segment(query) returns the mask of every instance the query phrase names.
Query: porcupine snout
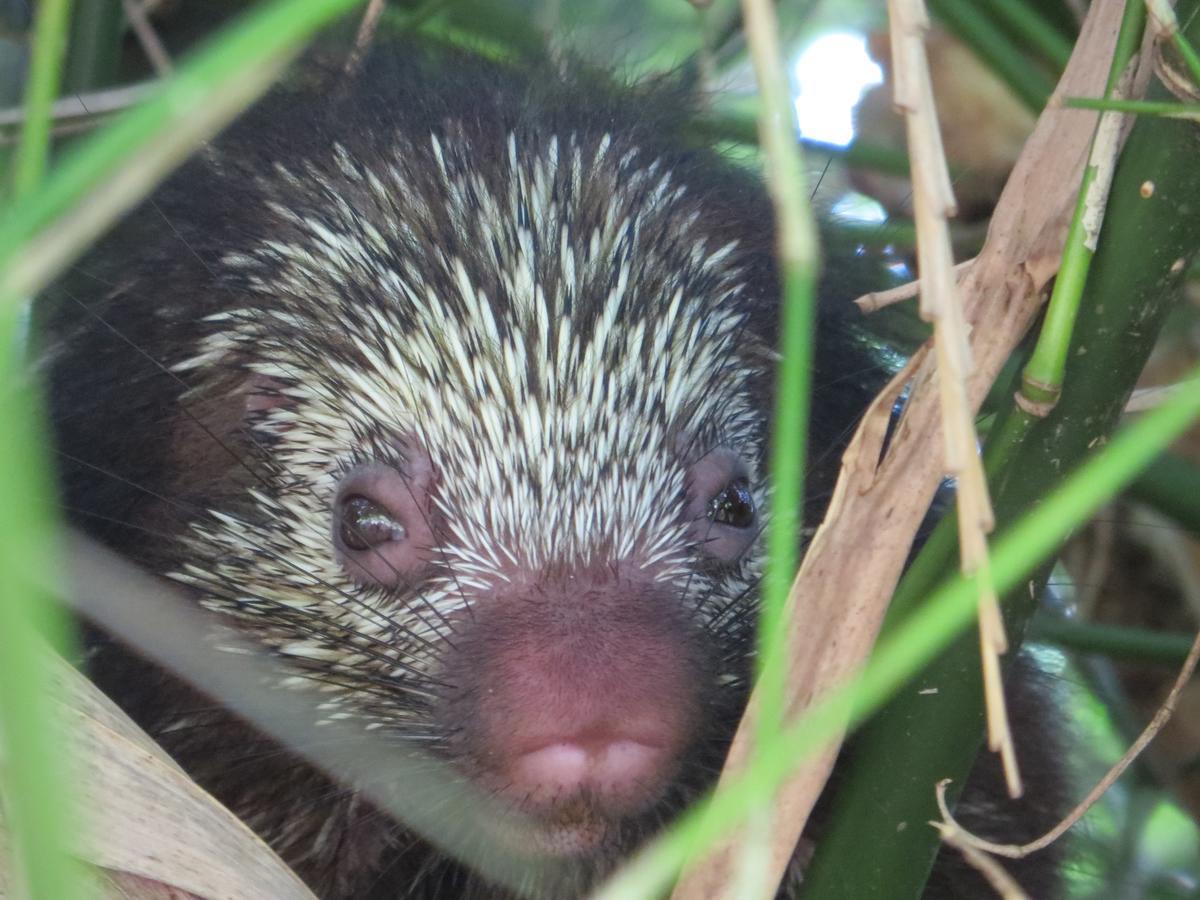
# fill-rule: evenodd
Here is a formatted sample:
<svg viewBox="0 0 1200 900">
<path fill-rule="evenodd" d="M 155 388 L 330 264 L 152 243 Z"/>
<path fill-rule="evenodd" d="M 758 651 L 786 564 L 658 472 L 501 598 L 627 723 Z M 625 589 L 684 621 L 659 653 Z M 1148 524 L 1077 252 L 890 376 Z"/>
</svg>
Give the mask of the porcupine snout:
<svg viewBox="0 0 1200 900">
<path fill-rule="evenodd" d="M 542 839 L 543 849 L 583 853 L 619 819 L 642 812 L 661 798 L 696 730 L 706 676 L 702 653 L 668 587 L 654 584 L 642 570 L 626 573 L 618 566 L 541 578 L 520 577 L 477 604 L 450 652 L 443 681 L 453 686 L 444 710 L 457 754 L 477 781 L 551 828 Z"/>
</svg>

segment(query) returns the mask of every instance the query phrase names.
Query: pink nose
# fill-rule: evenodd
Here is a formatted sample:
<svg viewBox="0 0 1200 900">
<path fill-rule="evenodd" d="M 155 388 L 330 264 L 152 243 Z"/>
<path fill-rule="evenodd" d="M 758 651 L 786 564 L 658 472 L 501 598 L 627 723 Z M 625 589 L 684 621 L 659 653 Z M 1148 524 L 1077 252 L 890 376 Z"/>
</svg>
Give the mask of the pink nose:
<svg viewBox="0 0 1200 900">
<path fill-rule="evenodd" d="M 665 797 L 697 735 L 706 676 L 688 624 L 667 589 L 653 584 L 623 582 L 606 571 L 597 583 L 582 577 L 491 597 L 478 603 L 457 634 L 441 680 L 454 688 L 442 710 L 453 747 L 471 776 L 558 835 L 542 841 L 575 852 L 584 844 L 583 831 L 595 840 L 626 818 L 646 813 Z M 568 842 L 564 829 L 576 835 Z"/>
</svg>

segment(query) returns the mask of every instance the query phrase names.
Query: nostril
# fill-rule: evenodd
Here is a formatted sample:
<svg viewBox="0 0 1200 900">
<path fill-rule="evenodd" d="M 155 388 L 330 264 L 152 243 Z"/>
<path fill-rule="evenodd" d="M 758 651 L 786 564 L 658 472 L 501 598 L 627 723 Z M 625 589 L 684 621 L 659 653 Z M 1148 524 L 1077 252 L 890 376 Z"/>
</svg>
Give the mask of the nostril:
<svg viewBox="0 0 1200 900">
<path fill-rule="evenodd" d="M 672 755 L 665 747 L 623 737 L 557 739 L 515 757 L 510 768 L 511 790 L 536 803 L 550 801 L 583 792 L 616 807 L 630 807 L 640 805 L 637 798 L 644 797 L 647 784 L 659 781 L 666 773 Z"/>
</svg>

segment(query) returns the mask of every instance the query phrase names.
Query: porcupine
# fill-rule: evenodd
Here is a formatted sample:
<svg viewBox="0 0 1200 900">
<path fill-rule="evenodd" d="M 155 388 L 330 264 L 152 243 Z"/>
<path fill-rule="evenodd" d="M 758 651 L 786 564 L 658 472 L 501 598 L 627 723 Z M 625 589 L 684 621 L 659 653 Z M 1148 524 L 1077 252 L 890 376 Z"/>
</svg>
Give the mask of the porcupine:
<svg viewBox="0 0 1200 900">
<path fill-rule="evenodd" d="M 150 570 L 167 576 L 274 651 L 284 674 L 320 678 L 339 712 L 383 735 L 418 736 L 466 776 L 536 818 L 541 852 L 573 861 L 569 883 L 547 887 L 548 897 L 579 893 L 712 782 L 746 696 L 754 629 L 778 297 L 770 206 L 754 178 L 683 136 L 687 105 L 671 87 L 622 87 L 570 68 L 493 63 L 442 48 L 382 45 L 347 84 L 324 75 L 279 88 L 170 179 L 44 298 L 41 319 L 52 346 L 50 394 L 65 506 L 76 523 Z M 113 640 L 91 637 L 89 672 L 203 785 L 262 835 L 323 897 L 497 895 L 485 882 L 421 844 L 356 796 Z M 807 511 L 815 522 L 836 473 L 837 455 L 882 371 L 826 286 L 816 339 Z M 837 263 L 837 298 L 847 300 L 869 284 L 852 264 Z"/>
</svg>

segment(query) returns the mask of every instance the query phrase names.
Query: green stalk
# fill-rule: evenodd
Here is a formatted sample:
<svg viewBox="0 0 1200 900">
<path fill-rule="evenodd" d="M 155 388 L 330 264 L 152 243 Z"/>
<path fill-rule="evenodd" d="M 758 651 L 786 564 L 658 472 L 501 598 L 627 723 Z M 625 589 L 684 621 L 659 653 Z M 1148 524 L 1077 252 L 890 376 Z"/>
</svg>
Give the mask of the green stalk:
<svg viewBox="0 0 1200 900">
<path fill-rule="evenodd" d="M 1096 234 L 1088 228 L 1100 228 L 1098 221 L 1089 226 L 1089 213 L 1093 218 L 1100 213 L 1107 201 L 1110 183 L 1098 180 L 1102 172 L 1100 163 L 1089 160 L 1080 189 L 1061 264 L 1038 341 L 1023 373 L 1022 393 L 1028 402 L 1024 408 L 1052 406 L 1060 393 L 1068 349 L 1095 249 Z M 1145 7 L 1139 3 L 1130 3 L 1126 6 L 1103 96 L 1111 100 L 1123 76 L 1136 57 L 1145 28 L 1146 18 Z M 1107 113 L 1102 115 L 1095 132 L 1099 136 L 1105 123 Z"/>
<path fill-rule="evenodd" d="M 1180 31 L 1172 35 L 1172 43 L 1183 59 L 1192 77 L 1194 84 L 1200 87 L 1200 56 Z"/>
<path fill-rule="evenodd" d="M 38 7 L 24 103 L 25 121 L 14 157 L 11 190 L 11 195 L 14 202 L 30 193 L 40 183 L 46 167 L 50 143 L 51 107 L 57 96 L 71 5 L 70 0 L 45 0 Z"/>
<path fill-rule="evenodd" d="M 689 810 L 677 825 L 641 853 L 593 896 L 599 900 L 628 900 L 655 896 L 665 888 L 691 854 L 701 852 L 770 801 L 775 790 L 794 769 L 838 732 L 850 710 L 855 721 L 880 704 L 975 618 L 978 590 L 977 580 L 956 574 L 900 627 L 883 640 L 859 677 L 821 701 L 761 749 L 755 764 L 726 788 Z M 1200 416 L 1200 392 L 1178 392 L 1164 404 L 1116 435 L 1104 452 L 1095 454 L 995 543 L 992 556 L 992 575 L 998 590 L 1016 589 L 1030 569 L 1050 556 L 1067 534 L 1091 515 L 1169 443 Z M 804 883 L 813 897 L 905 897 L 902 884 L 886 884 L 878 891 L 857 893 L 836 888 L 828 893 L 814 893 L 808 874 Z M 855 845 L 855 855 L 840 875 L 853 878 L 857 869 L 869 868 L 881 844 L 864 839 Z M 1190 377 L 1200 380 L 1200 367 Z M 889 824 L 889 834 L 895 834 L 894 822 Z"/>
<path fill-rule="evenodd" d="M 1177 668 L 1184 662 L 1193 641 L 1193 635 L 1163 632 L 1148 629 L 1106 625 L 1063 619 L 1054 615 L 1038 613 L 1031 621 L 1028 639 L 1052 644 L 1079 652 L 1109 656 L 1116 659 L 1149 662 Z"/>
<path fill-rule="evenodd" d="M 205 138 L 216 132 L 269 86 L 278 72 L 320 26 L 357 5 L 360 0 L 275 0 L 259 7 L 193 55 L 159 90 L 66 156 L 37 193 L 10 210 L 0 222 L 0 303 L 34 293 L 60 272 L 119 215 L 129 209 Z"/>
<path fill-rule="evenodd" d="M 1072 108 L 1087 109 L 1179 118 L 1200 118 L 1200 104 L 1187 104 L 1170 101 L 1144 101 L 1084 98 L 1068 98 L 1065 105 Z"/>
<path fill-rule="evenodd" d="M 63 79 L 64 92 L 75 93 L 110 86 L 116 81 L 120 60 L 121 39 L 124 26 L 124 16 L 120 0 L 76 0 L 76 8 L 71 24 L 68 56 Z"/>
<path fill-rule="evenodd" d="M 1034 10 L 1020 0 L 988 0 L 987 4 L 993 12 L 997 20 L 1001 21 L 1031 46 L 1035 48 L 1060 71 L 1066 68 L 1072 49 L 1072 42 L 1044 18 L 1041 13 Z"/>
<path fill-rule="evenodd" d="M 83 896 L 83 871 L 66 850 L 73 842 L 69 765 L 61 750 L 61 724 L 52 693 L 53 682 L 44 645 L 60 650 L 67 644 L 65 619 L 56 603 L 21 576 L 32 559 L 36 570 L 56 571 L 52 549 L 55 522 L 50 501 L 52 491 L 38 432 L 34 401 L 23 373 L 20 337 L 21 305 L 11 304 L 0 310 L 0 420 L 6 424 L 0 431 L 0 801 L 15 848 L 15 874 L 31 897 L 70 899 Z M 34 193 L 43 177 L 49 152 L 51 107 L 57 94 L 70 11 L 70 0 L 44 0 L 38 8 L 26 90 L 24 126 L 14 160 L 12 196 L 15 203 Z"/>
<path fill-rule="evenodd" d="M 1152 464 L 1130 488 L 1130 496 L 1149 505 L 1189 530 L 1196 536 L 1200 536 L 1200 468 L 1177 456 L 1170 454 L 1164 454 Z"/>
<path fill-rule="evenodd" d="M 997 76 L 1006 82 L 1017 97 L 1036 113 L 1044 107 L 1053 89 L 1052 82 L 1032 65 L 1024 52 L 1005 36 L 981 10 L 976 0 L 929 0 L 929 8 L 938 17 L 961 39 L 978 53 L 980 59 L 989 64 Z"/>
<path fill-rule="evenodd" d="M 771 456 L 772 491 L 767 539 L 767 562 L 765 567 L 759 629 L 759 676 L 755 687 L 759 694 L 758 739 L 775 735 L 783 720 L 788 624 L 790 613 L 786 602 L 798 565 L 797 537 L 803 521 L 804 479 L 808 427 L 814 285 L 812 264 L 794 262 L 785 269 L 781 333 L 782 358 L 779 366 L 774 437 Z"/>
<path fill-rule="evenodd" d="M 1159 35 L 1169 40 L 1179 54 L 1190 73 L 1194 86 L 1200 89 L 1200 58 L 1188 38 L 1180 31 L 1179 18 L 1168 0 L 1144 0 L 1146 6 L 1150 15 L 1160 30 Z"/>
<path fill-rule="evenodd" d="M 53 551 L 55 523 L 49 498 L 53 496 L 32 392 L 22 374 L 18 334 L 19 308 L 11 303 L 0 309 L 0 419 L 6 426 L 0 430 L 0 740 L 0 810 L 17 852 L 13 860 L 30 897 L 67 900 L 83 896 L 80 866 L 67 852 L 75 834 L 67 761 L 62 750 L 60 711 L 53 699 L 53 681 L 44 646 L 64 647 L 66 625 L 54 600 L 21 575 L 32 570 L 56 572 Z"/>
</svg>

